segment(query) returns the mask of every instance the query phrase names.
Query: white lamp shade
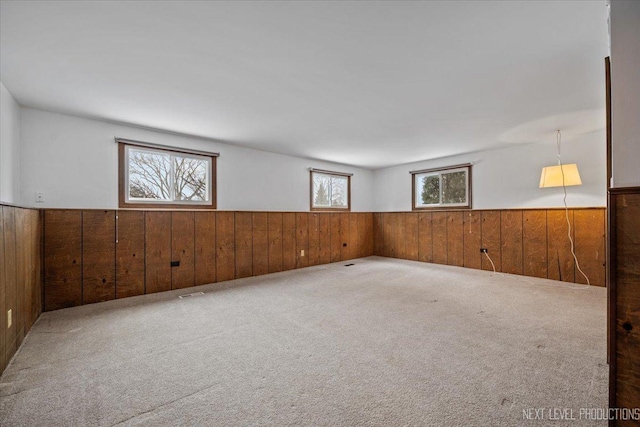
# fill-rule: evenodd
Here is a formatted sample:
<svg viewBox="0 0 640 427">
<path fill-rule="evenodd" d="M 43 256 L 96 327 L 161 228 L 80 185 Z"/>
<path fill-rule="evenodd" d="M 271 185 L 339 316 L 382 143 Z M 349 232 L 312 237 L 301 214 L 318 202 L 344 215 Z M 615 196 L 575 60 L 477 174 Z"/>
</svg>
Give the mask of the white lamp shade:
<svg viewBox="0 0 640 427">
<path fill-rule="evenodd" d="M 563 186 L 563 180 L 564 182 L 564 186 L 569 186 L 582 185 L 581 179 L 578 171 L 577 164 L 565 164 L 553 166 L 545 167 L 542 170 L 539 188 L 543 188 Z"/>
</svg>

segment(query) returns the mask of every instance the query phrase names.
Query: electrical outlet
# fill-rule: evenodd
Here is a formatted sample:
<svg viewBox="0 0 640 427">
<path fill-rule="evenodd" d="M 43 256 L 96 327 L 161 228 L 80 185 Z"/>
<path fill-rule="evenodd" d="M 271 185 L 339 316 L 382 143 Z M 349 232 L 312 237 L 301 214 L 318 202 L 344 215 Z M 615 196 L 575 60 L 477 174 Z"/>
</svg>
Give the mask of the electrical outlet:
<svg viewBox="0 0 640 427">
<path fill-rule="evenodd" d="M 10 328 L 12 325 L 12 309 L 9 309 L 7 312 L 7 328 Z"/>
<path fill-rule="evenodd" d="M 305 256 L 305 254 L 304 250 L 301 250 L 300 252 L 300 256 L 303 257 Z"/>
<path fill-rule="evenodd" d="M 35 201 L 38 203 L 44 203 L 45 199 L 44 198 L 44 192 L 36 192 L 35 195 Z"/>
<path fill-rule="evenodd" d="M 480 248 L 480 252 L 483 253 L 488 253 L 488 249 L 486 248 Z"/>
</svg>

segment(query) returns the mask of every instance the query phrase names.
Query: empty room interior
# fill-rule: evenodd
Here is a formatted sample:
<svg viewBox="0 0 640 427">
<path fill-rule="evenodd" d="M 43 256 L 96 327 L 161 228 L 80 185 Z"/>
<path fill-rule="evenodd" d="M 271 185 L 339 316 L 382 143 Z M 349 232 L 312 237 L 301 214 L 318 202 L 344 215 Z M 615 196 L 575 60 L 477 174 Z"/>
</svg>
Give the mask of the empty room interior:
<svg viewBox="0 0 640 427">
<path fill-rule="evenodd" d="M 523 425 L 640 426 L 640 2 L 628 0 L 551 1 L 0 1 L 0 426 L 261 426 L 508 426 Z"/>
</svg>

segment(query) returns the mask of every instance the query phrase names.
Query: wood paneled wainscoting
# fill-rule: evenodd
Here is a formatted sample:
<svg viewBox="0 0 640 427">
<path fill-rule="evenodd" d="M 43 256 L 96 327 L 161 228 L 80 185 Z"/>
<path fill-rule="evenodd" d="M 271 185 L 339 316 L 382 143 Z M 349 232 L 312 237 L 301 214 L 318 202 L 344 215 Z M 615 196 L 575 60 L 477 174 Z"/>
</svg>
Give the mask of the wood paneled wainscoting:
<svg viewBox="0 0 640 427">
<path fill-rule="evenodd" d="M 485 247 L 498 272 L 530 276 L 579 283 L 587 283 L 576 267 L 571 252 L 565 209 L 510 209 L 506 210 L 464 210 L 451 211 L 374 213 L 374 255 L 480 269 L 492 271 L 491 261 L 479 251 Z M 575 252 L 581 268 L 589 278 L 592 285 L 605 286 L 605 208 L 584 208 L 580 209 L 569 209 L 568 213 Z"/>
<path fill-rule="evenodd" d="M 44 307 L 46 311 L 103 301 L 277 272 L 373 255 L 373 213 L 183 211 L 99 210 L 67 210 L 49 209 L 44 211 Z"/>
<path fill-rule="evenodd" d="M 26 209 L 5 205 L 0 205 L 0 308 L 2 312 L 0 316 L 0 373 L 2 373 L 10 360 L 20 346 L 24 338 L 42 311 L 41 250 L 41 230 L 40 211 L 32 209 Z"/>
<path fill-rule="evenodd" d="M 610 380 L 609 403 L 610 408 L 640 408 L 640 186 L 630 188 L 613 188 L 609 190 L 609 234 L 610 238 L 609 245 L 609 330 Z M 637 425 L 638 420 L 613 420 L 609 425 L 624 426 Z"/>
</svg>

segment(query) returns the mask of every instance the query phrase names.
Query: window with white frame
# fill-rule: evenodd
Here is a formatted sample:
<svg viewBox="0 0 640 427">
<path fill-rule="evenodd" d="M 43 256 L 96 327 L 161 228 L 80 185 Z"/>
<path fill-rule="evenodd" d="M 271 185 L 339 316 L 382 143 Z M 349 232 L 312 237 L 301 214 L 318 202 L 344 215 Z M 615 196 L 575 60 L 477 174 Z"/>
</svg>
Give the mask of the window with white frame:
<svg viewBox="0 0 640 427">
<path fill-rule="evenodd" d="M 311 210 L 350 210 L 350 184 L 351 174 L 311 169 Z"/>
<path fill-rule="evenodd" d="M 143 145 L 130 144 L 119 140 L 120 186 L 120 207 L 166 207 L 215 208 L 215 164 L 216 154 L 204 154 L 153 147 L 151 144 Z"/>
<path fill-rule="evenodd" d="M 471 164 L 467 164 L 441 168 L 420 170 L 411 172 L 412 178 L 412 205 L 414 210 L 421 209 L 454 208 L 471 208 Z"/>
</svg>

